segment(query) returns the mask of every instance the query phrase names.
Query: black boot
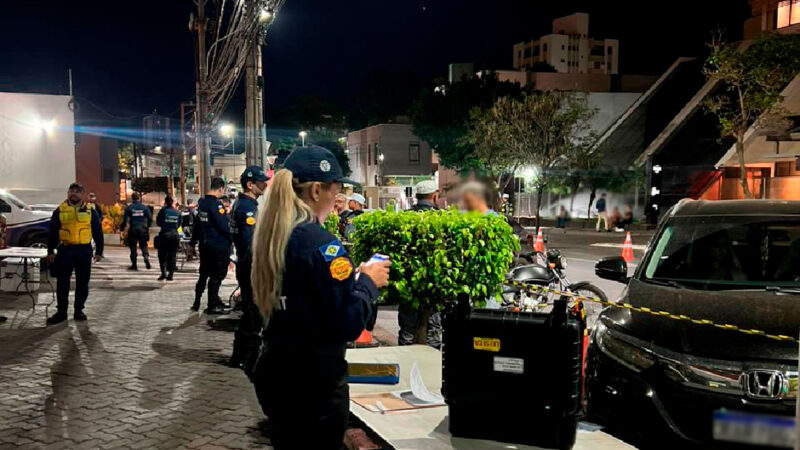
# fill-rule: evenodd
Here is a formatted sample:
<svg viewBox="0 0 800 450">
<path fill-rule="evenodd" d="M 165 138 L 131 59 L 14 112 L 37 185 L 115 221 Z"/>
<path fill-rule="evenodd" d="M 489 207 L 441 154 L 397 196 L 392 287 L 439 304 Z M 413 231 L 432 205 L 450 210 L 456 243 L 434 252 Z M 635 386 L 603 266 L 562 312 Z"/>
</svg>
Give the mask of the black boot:
<svg viewBox="0 0 800 450">
<path fill-rule="evenodd" d="M 146 269 L 150 270 L 152 267 L 151 265 L 148 257 L 145 257 L 144 260 Z"/>
<path fill-rule="evenodd" d="M 163 281 L 163 280 L 167 279 L 167 275 L 162 271 L 160 276 L 158 277 L 158 281 Z"/>
<path fill-rule="evenodd" d="M 191 310 L 196 312 L 199 311 L 200 306 L 200 302 L 202 294 L 196 295 L 198 294 L 196 294 L 194 302 L 191 308 Z"/>
<path fill-rule="evenodd" d="M 50 325 L 58 324 L 67 320 L 67 315 L 66 311 L 59 311 L 54 314 L 54 315 L 47 319 L 47 324 Z"/>
<path fill-rule="evenodd" d="M 136 264 L 132 264 L 134 265 L 129 266 L 128 270 L 131 271 L 137 271 L 138 269 Z"/>
<path fill-rule="evenodd" d="M 169 272 L 166 278 L 167 281 L 173 281 L 173 272 Z"/>
</svg>

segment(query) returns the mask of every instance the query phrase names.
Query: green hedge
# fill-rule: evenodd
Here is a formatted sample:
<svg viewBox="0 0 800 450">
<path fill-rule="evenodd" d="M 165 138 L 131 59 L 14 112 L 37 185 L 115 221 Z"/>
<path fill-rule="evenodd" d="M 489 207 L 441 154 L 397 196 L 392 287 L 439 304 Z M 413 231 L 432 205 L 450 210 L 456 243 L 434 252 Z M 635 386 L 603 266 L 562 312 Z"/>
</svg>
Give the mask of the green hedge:
<svg viewBox="0 0 800 450">
<path fill-rule="evenodd" d="M 355 231 L 353 239 L 352 257 L 357 262 L 367 261 L 375 252 L 389 255 L 393 262 L 390 279 L 389 295 L 402 303 L 411 302 L 416 309 L 424 312 L 420 320 L 427 320 L 427 316 L 446 302 L 455 301 L 459 293 L 467 293 L 480 304 L 487 298 L 501 293 L 501 285 L 515 252 L 519 251 L 519 242 L 505 218 L 498 216 L 487 216 L 476 213 L 465 214 L 454 210 L 414 212 L 397 212 L 377 211 L 359 216 L 354 221 Z"/>
</svg>

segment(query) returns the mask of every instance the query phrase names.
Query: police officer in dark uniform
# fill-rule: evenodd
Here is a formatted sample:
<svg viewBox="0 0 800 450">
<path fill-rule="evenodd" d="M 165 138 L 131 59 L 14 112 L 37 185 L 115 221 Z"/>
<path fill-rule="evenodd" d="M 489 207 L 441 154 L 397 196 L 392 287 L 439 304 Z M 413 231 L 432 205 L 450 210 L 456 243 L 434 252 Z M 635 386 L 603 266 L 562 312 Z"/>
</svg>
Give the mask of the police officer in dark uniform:
<svg viewBox="0 0 800 450">
<path fill-rule="evenodd" d="M 160 269 L 161 273 L 158 279 L 160 281 L 165 280 L 172 281 L 174 272 L 176 269 L 176 262 L 179 239 L 178 230 L 180 218 L 180 213 L 173 206 L 173 197 L 167 196 L 164 201 L 164 206 L 157 215 L 156 222 L 160 229 L 158 237 L 158 256 Z"/>
<path fill-rule="evenodd" d="M 386 261 L 361 266 L 358 275 L 342 243 L 320 225 L 332 211 L 335 197 L 345 180 L 335 156 L 324 148 L 312 146 L 296 149 L 287 158 L 282 169 L 273 178 L 267 203 L 260 215 L 255 237 L 252 279 L 256 302 L 268 322 L 264 334 L 264 348 L 258 361 L 253 380 L 260 403 L 271 423 L 273 447 L 279 450 L 296 448 L 339 449 L 342 445 L 349 412 L 347 365 L 344 357 L 347 342 L 356 339 L 365 328 L 371 329 L 374 322 L 379 288 L 387 285 L 390 262 Z"/>
<path fill-rule="evenodd" d="M 132 193 L 132 203 L 125 210 L 120 228 L 121 232 L 128 228 L 127 238 L 130 251 L 130 255 L 131 265 L 128 270 L 138 270 L 137 265 L 137 243 L 141 250 L 146 269 L 151 269 L 149 258 L 148 244 L 149 238 L 149 230 L 152 225 L 152 215 L 150 209 L 140 202 L 140 195 L 137 193 Z"/>
<path fill-rule="evenodd" d="M 263 169 L 258 166 L 250 166 L 245 169 L 240 178 L 243 191 L 233 205 L 230 223 L 230 228 L 237 256 L 236 275 L 240 290 L 242 303 L 242 315 L 235 336 L 233 350 L 229 363 L 230 367 L 239 367 L 249 373 L 254 365 L 257 357 L 261 341 L 260 334 L 263 324 L 263 320 L 259 311 L 253 300 L 253 293 L 251 279 L 252 257 L 252 245 L 253 235 L 258 217 L 258 206 L 257 199 L 266 191 L 268 178 Z"/>
<path fill-rule="evenodd" d="M 192 247 L 195 242 L 200 242 L 200 274 L 195 290 L 195 301 L 191 309 L 198 311 L 206 280 L 208 280 L 208 306 L 205 312 L 209 314 L 225 314 L 227 311 L 219 296 L 219 289 L 227 273 L 230 261 L 232 237 L 231 239 L 229 220 L 224 205 L 221 200 L 225 192 L 225 182 L 220 178 L 212 178 L 208 193 L 198 203 L 198 211 L 196 231 L 192 237 Z"/>
<path fill-rule="evenodd" d="M 410 345 L 414 344 L 414 334 L 417 327 L 417 312 L 409 302 L 399 304 L 398 313 L 398 322 L 399 326 L 398 345 Z M 418 182 L 415 187 L 417 203 L 408 210 L 419 212 L 437 210 L 439 209 L 437 205 L 439 190 L 437 183 L 432 180 Z M 442 329 L 441 320 L 441 315 L 438 313 L 432 314 L 428 322 L 426 343 L 430 346 L 436 348 L 440 348 L 441 344 L 441 333 Z"/>
<path fill-rule="evenodd" d="M 104 243 L 101 223 L 96 210 L 86 205 L 83 201 L 85 190 L 81 184 L 74 183 L 69 186 L 67 199 L 53 213 L 50 223 L 48 239 L 48 263 L 54 264 L 57 278 L 57 312 L 47 320 L 47 324 L 55 324 L 66 321 L 71 277 L 74 269 L 76 279 L 74 311 L 73 319 L 81 321 L 88 319 L 83 311 L 88 294 L 92 260 L 96 262 L 102 259 Z M 93 257 L 91 243 L 94 238 L 96 250 Z M 53 254 L 57 248 L 57 255 Z"/>
</svg>

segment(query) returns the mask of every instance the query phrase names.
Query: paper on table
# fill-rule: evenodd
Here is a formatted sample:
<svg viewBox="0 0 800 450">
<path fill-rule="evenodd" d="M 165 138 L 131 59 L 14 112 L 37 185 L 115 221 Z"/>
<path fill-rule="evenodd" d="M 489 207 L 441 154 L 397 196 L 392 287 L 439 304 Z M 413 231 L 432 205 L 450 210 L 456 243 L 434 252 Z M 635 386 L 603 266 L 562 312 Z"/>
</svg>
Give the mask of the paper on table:
<svg viewBox="0 0 800 450">
<path fill-rule="evenodd" d="M 411 372 L 409 375 L 409 384 L 411 388 L 411 394 L 415 397 L 416 403 L 420 402 L 429 404 L 440 405 L 444 405 L 444 398 L 440 395 L 434 394 L 433 392 L 429 391 L 419 372 L 416 360 L 411 368 Z M 403 397 L 407 402 L 410 399 Z"/>
</svg>

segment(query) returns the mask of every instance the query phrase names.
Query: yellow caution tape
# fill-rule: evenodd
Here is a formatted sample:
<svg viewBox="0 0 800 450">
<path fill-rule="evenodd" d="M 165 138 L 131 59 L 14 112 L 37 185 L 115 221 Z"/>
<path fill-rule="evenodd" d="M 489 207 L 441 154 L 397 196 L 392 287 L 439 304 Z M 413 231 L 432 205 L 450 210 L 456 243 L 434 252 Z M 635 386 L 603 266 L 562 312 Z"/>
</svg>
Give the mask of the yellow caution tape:
<svg viewBox="0 0 800 450">
<path fill-rule="evenodd" d="M 530 293 L 548 293 L 560 296 L 572 297 L 579 301 L 588 301 L 606 306 L 628 309 L 632 311 L 643 313 L 659 317 L 692 323 L 697 325 L 710 326 L 720 329 L 739 332 L 753 336 L 760 336 L 774 340 L 788 342 L 800 343 L 800 340 L 792 336 L 769 334 L 762 330 L 750 329 L 744 329 L 732 324 L 719 324 L 707 319 L 694 319 L 684 315 L 680 315 L 665 311 L 655 310 L 645 307 L 637 307 L 628 303 L 619 303 L 601 299 L 596 297 L 589 297 L 571 292 L 567 291 L 562 291 L 515 281 L 504 281 L 504 284 L 524 290 Z M 534 306 L 540 307 L 547 306 L 546 302 Z"/>
</svg>

